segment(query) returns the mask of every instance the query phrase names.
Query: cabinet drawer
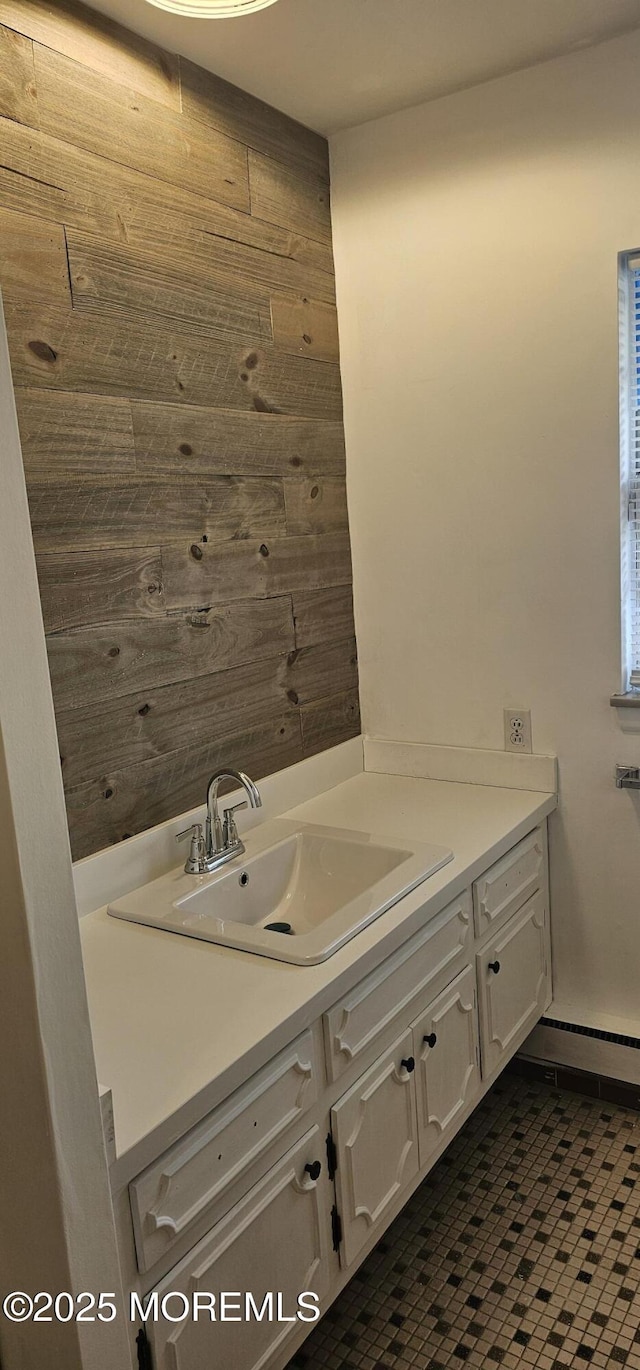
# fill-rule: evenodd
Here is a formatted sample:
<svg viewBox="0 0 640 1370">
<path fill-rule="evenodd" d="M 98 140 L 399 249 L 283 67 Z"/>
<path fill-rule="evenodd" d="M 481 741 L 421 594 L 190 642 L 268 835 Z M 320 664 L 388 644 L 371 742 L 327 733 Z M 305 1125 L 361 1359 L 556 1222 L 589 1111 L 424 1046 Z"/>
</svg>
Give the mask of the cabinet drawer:
<svg viewBox="0 0 640 1370">
<path fill-rule="evenodd" d="M 329 1078 L 335 1081 L 417 993 L 440 978 L 445 985 L 448 971 L 453 976 L 470 950 L 473 936 L 470 892 L 466 891 L 422 930 L 362 981 L 324 1015 L 325 1040 Z"/>
<path fill-rule="evenodd" d="M 181 1315 L 181 1295 L 192 1309 L 196 1294 L 203 1298 L 199 1315 L 173 1323 L 161 1315 L 148 1323 L 155 1370 L 262 1370 L 301 1324 L 297 1319 L 299 1293 L 312 1290 L 321 1300 L 326 1296 L 336 1259 L 330 1248 L 330 1213 L 334 1195 L 324 1160 L 324 1138 L 318 1127 L 307 1133 L 187 1256 L 175 1266 L 152 1293 L 162 1310 L 162 1300 L 171 1293 L 167 1306 L 169 1318 Z M 222 1296 L 225 1300 L 225 1318 L 220 1318 Z M 310 1173 L 321 1161 L 317 1180 Z"/>
<path fill-rule="evenodd" d="M 473 891 L 476 934 L 480 938 L 489 928 L 502 926 L 546 881 L 546 847 L 542 828 L 538 828 L 524 839 L 474 883 Z"/>
<path fill-rule="evenodd" d="M 146 1271 L 163 1257 L 183 1233 L 212 1207 L 224 1189 L 254 1163 L 266 1149 L 308 1110 L 318 1097 L 322 1076 L 317 1040 L 312 1030 L 306 1031 L 131 1183 L 130 1198 L 139 1270 Z"/>
</svg>

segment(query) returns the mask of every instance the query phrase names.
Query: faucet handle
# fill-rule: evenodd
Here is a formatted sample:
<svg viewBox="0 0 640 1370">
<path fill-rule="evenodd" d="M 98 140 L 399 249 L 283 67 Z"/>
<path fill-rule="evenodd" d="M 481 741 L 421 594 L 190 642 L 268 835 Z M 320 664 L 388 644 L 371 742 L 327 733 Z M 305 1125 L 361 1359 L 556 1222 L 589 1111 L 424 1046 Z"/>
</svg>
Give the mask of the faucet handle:
<svg viewBox="0 0 640 1370">
<path fill-rule="evenodd" d="M 240 841 L 234 816 L 236 811 L 248 808 L 248 801 L 244 800 L 223 810 L 223 818 L 224 822 L 223 831 L 223 838 L 225 847 L 229 847 L 234 845 Z"/>
<path fill-rule="evenodd" d="M 176 835 L 175 839 L 178 844 L 188 838 L 195 839 L 202 837 L 203 827 L 201 823 L 195 823 Z"/>
<path fill-rule="evenodd" d="M 201 823 L 195 823 L 175 836 L 177 843 L 190 839 L 191 843 L 189 856 L 185 864 L 185 873 L 202 873 L 206 868 L 206 861 L 205 844 L 203 834 L 203 828 Z"/>
</svg>

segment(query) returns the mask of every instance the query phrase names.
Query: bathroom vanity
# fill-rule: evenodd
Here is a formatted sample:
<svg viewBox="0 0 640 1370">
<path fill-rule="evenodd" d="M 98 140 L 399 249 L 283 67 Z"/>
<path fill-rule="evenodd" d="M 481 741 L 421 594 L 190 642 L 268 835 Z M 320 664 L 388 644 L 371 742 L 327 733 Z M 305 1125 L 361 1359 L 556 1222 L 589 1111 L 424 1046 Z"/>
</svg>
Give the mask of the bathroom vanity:
<svg viewBox="0 0 640 1370">
<path fill-rule="evenodd" d="M 450 846 L 455 857 L 320 965 L 293 965 L 109 918 L 103 909 L 82 919 L 85 963 L 99 1077 L 113 1092 L 117 1153 L 110 1167 L 125 1286 L 143 1295 L 168 1291 L 252 1294 L 258 1307 L 270 1291 L 289 1320 L 149 1322 L 146 1329 L 155 1370 L 281 1370 L 315 1324 L 294 1319 L 301 1291 L 317 1293 L 323 1312 L 347 1282 L 543 1013 L 552 998 L 546 819 L 555 805 L 555 795 L 366 774 L 358 776 L 286 815 L 310 823 L 407 836 Z"/>
</svg>

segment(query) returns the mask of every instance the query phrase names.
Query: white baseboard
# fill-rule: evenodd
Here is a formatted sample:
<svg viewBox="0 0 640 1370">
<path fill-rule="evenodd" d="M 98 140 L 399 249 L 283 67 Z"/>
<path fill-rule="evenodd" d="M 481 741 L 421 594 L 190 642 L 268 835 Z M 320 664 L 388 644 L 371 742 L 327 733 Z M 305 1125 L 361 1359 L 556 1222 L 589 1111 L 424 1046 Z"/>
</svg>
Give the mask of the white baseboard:
<svg viewBox="0 0 640 1370">
<path fill-rule="evenodd" d="M 545 1025 L 540 1023 L 521 1046 L 521 1054 L 538 1061 L 592 1073 L 640 1086 L 640 1048 Z"/>
<path fill-rule="evenodd" d="M 556 793 L 558 784 L 557 759 L 552 756 L 510 753 L 503 751 L 395 741 L 370 737 L 364 737 L 364 771 L 408 776 L 412 777 L 549 793 Z"/>
</svg>

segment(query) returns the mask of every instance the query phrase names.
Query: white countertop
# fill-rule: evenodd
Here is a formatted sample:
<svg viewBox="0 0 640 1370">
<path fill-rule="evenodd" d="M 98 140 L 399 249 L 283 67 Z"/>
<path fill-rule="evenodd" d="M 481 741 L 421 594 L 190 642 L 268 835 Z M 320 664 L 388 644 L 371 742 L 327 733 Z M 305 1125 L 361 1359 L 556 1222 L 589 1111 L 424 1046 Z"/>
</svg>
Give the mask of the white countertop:
<svg viewBox="0 0 640 1370">
<path fill-rule="evenodd" d="M 188 1129 L 437 912 L 557 806 L 555 794 L 364 773 L 289 811 L 288 817 L 452 847 L 455 858 L 319 966 L 294 966 L 108 917 L 104 908 L 81 919 L 81 935 L 97 1071 L 101 1084 L 112 1090 L 117 1157 L 113 1180 L 123 1184 Z"/>
</svg>

